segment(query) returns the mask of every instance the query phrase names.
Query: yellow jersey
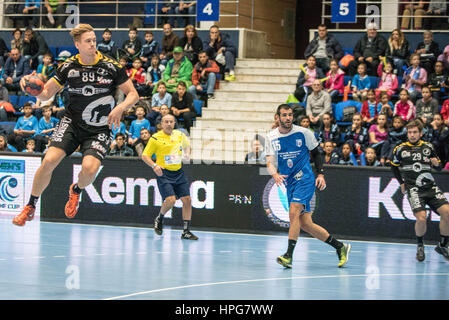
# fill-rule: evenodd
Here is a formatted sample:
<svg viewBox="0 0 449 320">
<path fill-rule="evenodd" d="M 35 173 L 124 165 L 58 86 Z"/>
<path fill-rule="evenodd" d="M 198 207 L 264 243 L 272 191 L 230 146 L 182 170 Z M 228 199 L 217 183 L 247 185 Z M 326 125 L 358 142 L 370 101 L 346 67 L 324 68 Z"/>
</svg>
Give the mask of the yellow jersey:
<svg viewBox="0 0 449 320">
<path fill-rule="evenodd" d="M 190 146 L 189 141 L 185 134 L 180 131 L 175 129 L 173 130 L 171 135 L 167 135 L 161 130 L 152 136 L 149 140 L 142 154 L 149 156 L 151 158 L 154 153 L 156 156 L 156 164 L 167 170 L 174 171 L 180 170 L 182 165 L 182 157 L 183 151 Z"/>
</svg>

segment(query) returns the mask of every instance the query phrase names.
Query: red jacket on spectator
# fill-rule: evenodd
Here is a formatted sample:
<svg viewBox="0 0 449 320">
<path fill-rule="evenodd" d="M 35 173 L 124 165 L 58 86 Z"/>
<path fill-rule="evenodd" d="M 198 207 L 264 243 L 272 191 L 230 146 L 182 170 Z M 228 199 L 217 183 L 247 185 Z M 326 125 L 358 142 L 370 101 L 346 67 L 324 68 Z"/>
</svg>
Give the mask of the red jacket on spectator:
<svg viewBox="0 0 449 320">
<path fill-rule="evenodd" d="M 345 72 L 340 69 L 338 69 L 336 75 L 331 75 L 331 71 L 329 71 L 326 75 L 328 78 L 325 83 L 325 87 L 326 89 L 337 90 L 342 94 L 344 93 L 344 78 Z"/>
<path fill-rule="evenodd" d="M 145 70 L 142 68 L 141 68 L 137 70 L 134 68 L 132 68 L 126 71 L 128 76 L 131 80 L 135 80 L 138 84 L 144 84 L 145 82 Z"/>
<path fill-rule="evenodd" d="M 449 120 L 449 99 L 446 99 L 443 103 L 442 107 L 441 112 L 440 112 L 442 116 L 444 121 Z"/>
<path fill-rule="evenodd" d="M 196 86 L 200 83 L 201 71 L 206 70 L 205 76 L 207 80 L 207 77 L 210 72 L 219 73 L 220 71 L 218 64 L 213 60 L 209 59 L 204 67 L 201 63 L 201 62 L 196 63 L 193 69 L 192 76 L 192 83 L 195 87 Z M 218 89 L 218 86 L 219 82 L 217 78 L 215 85 L 215 89 Z"/>
</svg>

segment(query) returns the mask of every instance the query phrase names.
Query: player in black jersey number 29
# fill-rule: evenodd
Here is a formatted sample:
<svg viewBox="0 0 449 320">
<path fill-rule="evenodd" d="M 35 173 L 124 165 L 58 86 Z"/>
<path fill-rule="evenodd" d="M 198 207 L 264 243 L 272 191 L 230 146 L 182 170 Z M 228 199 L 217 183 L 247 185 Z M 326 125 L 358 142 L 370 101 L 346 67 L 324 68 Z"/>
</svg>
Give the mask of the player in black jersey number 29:
<svg viewBox="0 0 449 320">
<path fill-rule="evenodd" d="M 79 53 L 65 61 L 55 72 L 55 76 L 46 83 L 43 92 L 36 97 L 45 102 L 66 86 L 69 94 L 69 102 L 64 115 L 51 138 L 51 142 L 40 167 L 36 172 L 29 201 L 20 214 L 13 219 L 14 224 L 20 226 L 33 219 L 36 204 L 38 199 L 50 182 L 52 173 L 61 161 L 67 156 L 71 154 L 79 147 L 83 155 L 82 168 L 78 176 L 78 181 L 70 186 L 69 199 L 65 207 L 65 215 L 69 218 L 73 218 L 77 214 L 80 194 L 82 190 L 93 182 L 111 141 L 111 131 L 112 125 L 119 126 L 122 113 L 138 101 L 138 95 L 131 81 L 122 66 L 110 57 L 104 56 L 96 50 L 96 36 L 93 28 L 87 24 L 80 24 L 69 32 Z M 115 105 L 114 94 L 118 87 L 127 97 L 122 103 Z M 30 76 L 24 76 L 21 81 L 22 89 Z"/>
<path fill-rule="evenodd" d="M 416 218 L 415 229 L 418 244 L 416 257 L 418 261 L 424 261 L 425 257 L 423 238 L 426 232 L 427 217 L 426 210 L 426 204 L 434 211 L 440 215 L 440 241 L 434 250 L 449 260 L 449 204 L 444 194 L 436 184 L 431 173 L 432 166 L 441 171 L 441 165 L 432 144 L 421 140 L 423 127 L 419 120 L 415 120 L 408 123 L 406 127 L 407 131 L 408 141 L 397 146 L 394 150 L 394 157 L 391 163 L 393 172 L 395 176 L 401 185 L 401 190 L 407 197 L 413 212 Z M 399 169 L 400 166 L 402 169 L 402 175 Z"/>
</svg>

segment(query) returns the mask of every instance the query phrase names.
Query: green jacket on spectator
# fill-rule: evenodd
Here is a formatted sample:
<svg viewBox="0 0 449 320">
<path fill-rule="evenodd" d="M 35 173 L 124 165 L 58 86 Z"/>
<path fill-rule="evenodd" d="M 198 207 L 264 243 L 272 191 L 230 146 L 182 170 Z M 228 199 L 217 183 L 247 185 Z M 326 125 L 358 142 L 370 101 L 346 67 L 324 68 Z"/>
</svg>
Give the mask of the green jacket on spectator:
<svg viewBox="0 0 449 320">
<path fill-rule="evenodd" d="M 162 76 L 162 80 L 166 83 L 167 92 L 172 93 L 176 91 L 177 86 L 180 81 L 184 81 L 186 83 L 186 87 L 189 88 L 192 83 L 191 79 L 192 77 L 193 67 L 190 61 L 184 56 L 181 60 L 178 72 L 176 77 L 172 78 L 172 71 L 175 64 L 175 60 L 173 59 L 169 60 Z M 171 79 L 175 79 L 177 81 L 174 83 L 170 83 L 167 81 Z M 157 84 L 154 87 L 153 93 L 157 92 Z"/>
</svg>

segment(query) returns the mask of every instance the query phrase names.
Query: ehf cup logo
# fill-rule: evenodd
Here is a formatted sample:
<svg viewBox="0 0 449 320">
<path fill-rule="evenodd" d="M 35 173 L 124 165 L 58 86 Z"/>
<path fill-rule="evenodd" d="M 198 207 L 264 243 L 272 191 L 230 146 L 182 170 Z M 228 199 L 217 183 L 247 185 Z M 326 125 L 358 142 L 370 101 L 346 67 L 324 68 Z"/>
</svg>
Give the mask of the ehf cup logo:
<svg viewBox="0 0 449 320">
<path fill-rule="evenodd" d="M 9 175 L 7 175 L 0 178 L 0 197 L 1 201 L 8 202 L 12 202 L 16 199 L 18 198 L 17 190 L 18 182 L 16 178 Z"/>
<path fill-rule="evenodd" d="M 15 211 L 23 207 L 24 203 L 24 196 L 25 174 L 25 160 L 6 160 L 0 159 L 0 208 L 3 210 L 13 210 Z"/>
<path fill-rule="evenodd" d="M 263 206 L 266 214 L 269 219 L 275 224 L 281 227 L 285 228 L 289 228 L 289 205 L 288 201 L 287 192 L 285 185 L 277 186 L 273 178 L 271 178 L 268 182 L 264 189 L 263 196 Z M 316 206 L 316 199 L 314 194 L 310 202 L 311 210 L 313 212 Z"/>
</svg>

